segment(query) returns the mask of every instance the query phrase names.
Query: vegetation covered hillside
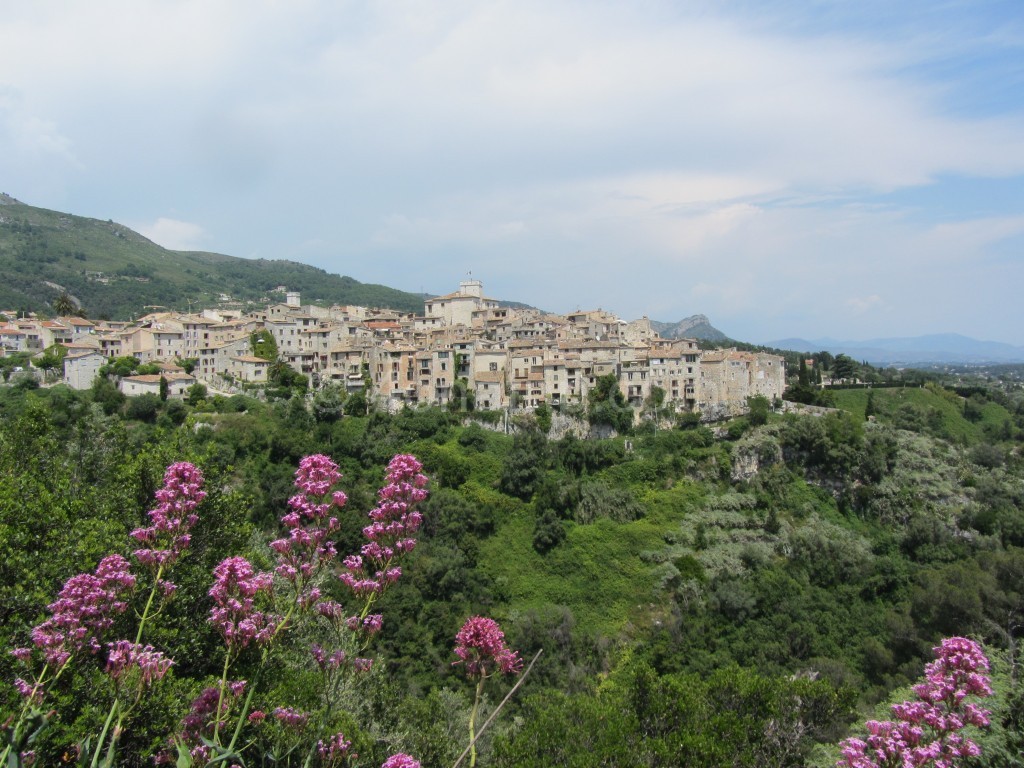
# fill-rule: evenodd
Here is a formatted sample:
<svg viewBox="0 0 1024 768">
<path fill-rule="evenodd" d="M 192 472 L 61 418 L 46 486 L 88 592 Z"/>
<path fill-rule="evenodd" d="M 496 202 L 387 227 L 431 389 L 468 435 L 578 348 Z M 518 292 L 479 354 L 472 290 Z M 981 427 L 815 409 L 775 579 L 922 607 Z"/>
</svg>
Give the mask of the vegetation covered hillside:
<svg viewBox="0 0 1024 768">
<path fill-rule="evenodd" d="M 146 305 L 161 305 L 180 310 L 218 304 L 222 293 L 239 302 L 258 302 L 269 297 L 283 301 L 284 296 L 274 292 L 279 285 L 301 293 L 304 301 L 394 308 L 404 311 L 422 311 L 422 296 L 329 273 L 314 267 L 285 260 L 254 260 L 210 253 L 169 251 L 122 225 L 28 206 L 8 196 L 0 194 L 0 271 L 5 276 L 0 287 L 0 308 L 49 312 L 58 296 L 66 290 L 89 316 L 125 319 L 143 313 Z"/>
<path fill-rule="evenodd" d="M 940 388 L 874 390 L 837 392 L 841 409 L 823 416 L 773 415 L 756 427 L 741 419 L 717 436 L 708 428 L 639 428 L 637 434 L 611 440 L 551 439 L 528 420 L 506 435 L 470 414 L 430 409 L 352 416 L 318 396 L 311 405 L 299 396 L 269 404 L 241 396 L 141 409 L 103 394 L 17 386 L 0 389 L 0 544 L 8 554 L 0 569 L 0 632 L 6 647 L 22 646 L 68 576 L 93 569 L 106 553 L 130 554 L 129 530 L 144 523 L 165 465 L 193 461 L 208 479 L 192 546 L 176 567 L 177 590 L 149 641 L 176 658 L 173 670 L 127 724 L 120 748 L 126 765 L 141 765 L 168 743 L 193 699 L 221 673 L 222 639 L 207 622 L 212 569 L 232 553 L 268 569 L 301 457 L 323 452 L 340 464 L 347 500 L 336 537 L 339 554 L 356 551 L 386 463 L 398 452 L 418 455 L 431 482 L 418 544 L 402 565 L 402 575 L 375 605 L 385 623 L 365 652 L 377 657 L 372 672 L 335 689 L 330 722 L 358 746 L 360 765 L 377 765 L 396 750 L 416 756 L 426 766 L 453 766 L 464 745 L 475 694 L 453 652 L 454 637 L 470 615 L 496 619 L 525 662 L 544 649 L 525 682 L 478 745 L 480 766 L 802 766 L 834 763 L 836 743 L 869 712 L 918 678 L 941 637 L 966 634 L 983 641 L 994 666 L 993 728 L 978 737 L 984 751 L 976 765 L 1018 766 L 1024 740 L 1024 698 L 1017 669 L 1024 608 L 1024 409 L 1015 397 L 974 395 L 967 400 Z M 259 653 L 248 649 L 237 658 L 238 677 L 254 682 L 254 702 L 320 713 L 324 702 L 307 646 L 317 627 L 300 623 L 272 664 L 261 667 Z M 52 763 L 103 725 L 110 695 L 100 653 L 60 680 L 54 694 L 60 713 L 37 744 Z M 485 687 L 479 724 L 511 685 L 494 679 Z M 350 600 L 336 578 L 325 578 L 320 588 L 340 601 Z M 6 681 L 22 675 L 14 658 L 4 655 L 0 671 Z M 269 732 L 246 726 L 247 739 L 267 739 Z M 17 705 L 13 688 L 3 695 L 5 713 Z"/>
</svg>

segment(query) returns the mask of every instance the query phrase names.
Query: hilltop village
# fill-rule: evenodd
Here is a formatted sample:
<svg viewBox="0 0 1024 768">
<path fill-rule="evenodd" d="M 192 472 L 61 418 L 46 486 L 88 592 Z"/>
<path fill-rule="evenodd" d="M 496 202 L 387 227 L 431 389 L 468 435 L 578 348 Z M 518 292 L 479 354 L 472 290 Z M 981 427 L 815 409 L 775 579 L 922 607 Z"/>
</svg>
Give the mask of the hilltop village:
<svg viewBox="0 0 1024 768">
<path fill-rule="evenodd" d="M 268 383 L 274 361 L 253 354 L 259 336 L 272 336 L 278 360 L 309 379 L 312 389 L 335 383 L 348 392 L 363 392 L 390 411 L 421 404 L 446 405 L 454 399 L 470 398 L 478 409 L 535 408 L 544 403 L 552 407 L 584 403 L 597 379 L 613 375 L 626 402 L 640 410 L 655 392 L 669 410 L 700 412 L 704 418 L 718 418 L 745 410 L 748 397 L 761 395 L 773 400 L 781 397 L 785 384 L 785 366 L 781 356 L 728 349 L 700 350 L 695 339 L 661 339 L 646 318 L 628 322 L 602 309 L 559 315 L 501 306 L 498 301 L 484 296 L 482 282 L 467 278 L 454 293 L 425 300 L 423 315 L 351 306 L 302 306 L 299 293 L 286 293 L 286 301 L 251 312 L 211 309 L 188 313 L 154 312 L 131 322 L 92 321 L 74 317 L 17 320 L 0 327 L 0 348 L 41 354 L 55 345 L 63 346 L 63 382 L 75 389 L 89 388 L 102 366 L 125 355 L 160 366 L 160 373 L 123 377 L 118 385 L 128 396 L 157 391 L 163 378 L 171 396 L 180 396 L 197 381 L 223 392 Z"/>
</svg>

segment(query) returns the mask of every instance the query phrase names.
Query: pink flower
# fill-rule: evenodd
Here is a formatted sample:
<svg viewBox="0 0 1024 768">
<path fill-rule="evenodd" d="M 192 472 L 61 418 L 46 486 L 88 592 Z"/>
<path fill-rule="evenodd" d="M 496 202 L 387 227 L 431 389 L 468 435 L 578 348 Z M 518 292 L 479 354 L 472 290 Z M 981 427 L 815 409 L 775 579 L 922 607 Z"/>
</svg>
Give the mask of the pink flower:
<svg viewBox="0 0 1024 768">
<path fill-rule="evenodd" d="M 311 579 L 321 566 L 337 556 L 335 545 L 330 536 L 340 528 L 338 518 L 329 516 L 330 508 L 343 506 L 347 499 L 342 492 L 328 493 L 341 476 L 336 464 L 326 455 L 317 454 L 303 457 L 296 472 L 294 485 L 300 491 L 288 500 L 289 511 L 281 518 L 281 523 L 288 531 L 288 536 L 271 542 L 270 547 L 279 555 L 275 572 L 279 577 L 291 583 L 299 593 L 299 604 L 304 610 L 314 607 L 321 597 L 319 590 L 309 587 Z"/>
<path fill-rule="evenodd" d="M 204 747 L 200 742 L 203 737 L 211 735 L 217 723 L 222 727 L 226 724 L 231 708 L 241 692 L 235 683 L 229 683 L 223 702 L 218 687 L 208 687 L 192 702 L 189 714 L 183 719 L 182 737 L 189 743 L 195 745 L 192 751 L 193 756 L 202 755 Z M 220 701 L 220 707 L 218 712 L 218 701 Z M 244 681 L 241 686 L 244 690 Z"/>
<path fill-rule="evenodd" d="M 427 477 L 421 473 L 422 464 L 412 455 L 396 455 L 388 465 L 385 485 L 378 493 L 378 506 L 369 512 L 371 523 L 362 530 L 368 542 L 361 547 L 360 555 L 351 555 L 342 560 L 346 570 L 339 577 L 357 596 L 366 597 L 381 593 L 401 576 L 401 569 L 391 564 L 397 555 L 411 551 L 415 545 L 414 536 L 422 522 L 422 515 L 414 507 L 427 497 Z"/>
<path fill-rule="evenodd" d="M 345 739 L 343 733 L 339 732 L 330 738 L 326 743 L 322 740 L 318 742 L 317 748 L 321 761 L 328 765 L 334 765 L 350 755 L 351 745 L 351 741 Z M 352 757 L 357 757 L 353 753 Z"/>
<path fill-rule="evenodd" d="M 518 673 L 522 667 L 522 662 L 517 653 L 507 648 L 504 641 L 504 635 L 497 622 L 487 617 L 475 616 L 467 620 L 456 636 L 456 645 L 454 652 L 460 659 L 453 664 L 464 663 L 467 675 L 471 677 L 487 677 L 497 670 L 504 674 Z"/>
<path fill-rule="evenodd" d="M 99 563 L 94 574 L 78 574 L 67 581 L 55 601 L 47 608 L 53 615 L 32 630 L 32 642 L 42 650 L 48 664 L 60 667 L 74 654 L 87 648 L 93 653 L 100 649 L 99 636 L 113 625 L 113 616 L 123 613 L 128 607 L 125 597 L 135 584 L 135 578 L 130 572 L 127 560 L 119 555 L 109 555 Z"/>
<path fill-rule="evenodd" d="M 244 557 L 232 557 L 224 560 L 214 570 L 215 581 L 208 593 L 214 601 L 214 606 L 211 610 L 209 620 L 221 633 L 230 649 L 238 650 L 252 644 L 265 645 L 273 639 L 279 617 L 256 610 L 255 598 L 258 594 L 269 592 L 272 585 L 272 577 L 270 573 L 257 572 Z"/>
<path fill-rule="evenodd" d="M 43 693 L 42 689 L 27 682 L 20 678 L 14 680 L 14 686 L 18 691 L 21 696 L 33 704 L 40 704 L 43 698 Z"/>
<path fill-rule="evenodd" d="M 171 566 L 188 547 L 191 539 L 190 530 L 199 519 L 194 511 L 206 496 L 205 491 L 201 490 L 204 480 L 201 471 L 189 462 L 179 462 L 170 465 L 165 472 L 163 487 L 155 493 L 158 505 L 148 513 L 151 522 L 150 526 L 137 528 L 129 534 L 141 543 L 149 546 L 135 551 L 134 555 L 142 564 L 155 570 L 161 566 Z"/>
<path fill-rule="evenodd" d="M 294 730 L 300 730 L 304 728 L 309 718 L 309 714 L 294 709 L 290 707 L 277 707 L 273 713 L 276 719 L 285 727 Z"/>
<path fill-rule="evenodd" d="M 137 674 L 143 686 L 148 687 L 155 681 L 162 680 L 174 662 L 149 645 L 144 647 L 124 640 L 108 644 L 109 650 L 106 672 L 115 680 L 124 680 L 133 674 Z"/>
<path fill-rule="evenodd" d="M 949 768 L 960 763 L 953 758 L 980 755 L 979 746 L 958 732 L 968 724 L 984 727 L 988 725 L 990 713 L 973 702 L 965 702 L 967 696 L 989 696 L 992 691 L 987 677 L 988 661 L 978 644 L 966 638 L 956 637 L 943 640 L 941 645 L 935 648 L 936 660 L 925 667 L 925 682 L 913 687 L 919 700 L 893 705 L 892 709 L 896 722 L 867 721 L 866 726 L 869 735 L 865 741 L 853 738 L 841 742 L 842 759 L 836 765 L 847 768 L 876 768 L 893 765 L 909 768 L 932 765 L 936 768 Z"/>
<path fill-rule="evenodd" d="M 398 753 L 391 756 L 383 763 L 381 768 L 420 768 L 420 762 L 408 755 L 403 753 Z"/>
</svg>

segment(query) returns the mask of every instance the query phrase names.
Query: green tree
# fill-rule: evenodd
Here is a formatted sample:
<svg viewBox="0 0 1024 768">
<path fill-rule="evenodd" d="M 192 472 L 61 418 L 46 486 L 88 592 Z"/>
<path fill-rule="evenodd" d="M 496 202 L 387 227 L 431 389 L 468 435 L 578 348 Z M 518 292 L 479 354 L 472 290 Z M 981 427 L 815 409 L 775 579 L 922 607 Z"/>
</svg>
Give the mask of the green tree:
<svg viewBox="0 0 1024 768">
<path fill-rule="evenodd" d="M 612 372 L 597 378 L 594 386 L 587 395 L 587 403 L 588 421 L 595 425 L 608 425 L 620 433 L 627 433 L 631 430 L 633 423 L 633 410 L 627 403 L 619 387 L 618 379 Z"/>
<path fill-rule="evenodd" d="M 64 289 L 53 302 L 53 307 L 54 313 L 58 316 L 70 316 L 79 314 L 79 309 L 75 301 L 68 292 Z"/>
<path fill-rule="evenodd" d="M 60 344 L 54 344 L 47 348 L 41 356 L 33 360 L 33 364 L 45 373 L 48 378 L 57 374 L 57 372 L 63 370 L 63 363 L 68 351 L 66 347 Z"/>
<path fill-rule="evenodd" d="M 871 389 L 868 393 L 865 408 L 865 420 L 870 420 L 870 417 L 876 415 L 875 394 Z"/>
<path fill-rule="evenodd" d="M 368 415 L 370 409 L 368 397 L 363 389 L 349 394 L 344 401 L 343 407 L 345 415 L 350 416 L 364 416 Z"/>
<path fill-rule="evenodd" d="M 208 394 L 206 386 L 199 382 L 197 382 L 189 387 L 186 398 L 189 405 L 195 407 L 207 398 L 207 394 Z"/>
<path fill-rule="evenodd" d="M 539 429 L 545 434 L 549 433 L 552 425 L 552 413 L 551 409 L 546 402 L 541 402 L 534 411 L 534 415 Z"/>
<path fill-rule="evenodd" d="M 802 386 L 810 386 L 810 377 L 805 357 L 801 355 L 799 363 L 798 380 L 798 384 Z"/>
<path fill-rule="evenodd" d="M 155 419 L 160 407 L 161 401 L 158 395 L 150 393 L 146 393 L 128 399 L 125 413 L 126 417 L 130 419 L 152 423 Z"/>
<path fill-rule="evenodd" d="M 107 415 L 111 415 L 117 412 L 122 406 L 127 397 L 120 391 L 116 385 L 104 376 L 97 376 L 92 385 L 90 391 L 93 402 L 99 404 Z"/>
<path fill-rule="evenodd" d="M 766 396 L 758 395 L 748 398 L 747 403 L 749 408 L 748 421 L 753 426 L 758 426 L 767 423 L 768 417 L 770 410 L 770 402 Z"/>
<path fill-rule="evenodd" d="M 273 362 L 277 361 L 278 357 L 278 350 L 277 345 L 272 333 L 266 329 L 261 329 L 251 333 L 250 340 L 253 355 L 262 359 Z"/>
<path fill-rule="evenodd" d="M 833 379 L 844 380 L 852 380 L 857 378 L 860 367 L 856 361 L 844 354 L 840 354 L 835 357 L 831 373 Z"/>
<path fill-rule="evenodd" d="M 533 547 L 539 554 L 545 554 L 555 547 L 565 539 L 567 535 L 564 526 L 557 513 L 551 509 L 544 509 L 538 517 L 535 524 L 532 542 Z"/>
<path fill-rule="evenodd" d="M 314 419 L 321 423 L 332 423 L 337 421 L 342 417 L 344 410 L 345 393 L 338 385 L 328 384 L 313 397 L 312 408 Z"/>
<path fill-rule="evenodd" d="M 647 418 L 657 423 L 664 415 L 664 405 L 666 394 L 664 389 L 656 385 L 651 387 L 650 393 L 644 402 L 644 406 L 643 411 Z"/>
<path fill-rule="evenodd" d="M 191 375 L 195 369 L 198 363 L 198 358 L 176 358 L 176 363 L 187 373 Z"/>
<path fill-rule="evenodd" d="M 513 440 L 513 444 L 503 464 L 499 487 L 503 493 L 525 500 L 530 500 L 544 473 L 548 451 L 547 440 L 543 434 L 535 430 L 528 430 L 516 435 Z"/>
</svg>

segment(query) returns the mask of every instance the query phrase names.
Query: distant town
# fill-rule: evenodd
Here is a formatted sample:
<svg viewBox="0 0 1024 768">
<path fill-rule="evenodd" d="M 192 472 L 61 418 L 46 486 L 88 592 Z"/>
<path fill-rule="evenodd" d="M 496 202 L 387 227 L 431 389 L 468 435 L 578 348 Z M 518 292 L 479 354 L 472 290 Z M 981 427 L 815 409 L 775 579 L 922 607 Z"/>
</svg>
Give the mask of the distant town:
<svg viewBox="0 0 1024 768">
<path fill-rule="evenodd" d="M 614 376 L 626 401 L 638 410 L 654 400 L 671 412 L 699 412 L 706 418 L 720 418 L 744 411 L 749 397 L 781 398 L 786 383 L 783 357 L 731 349 L 701 350 L 694 339 L 661 339 L 646 318 L 627 322 L 602 309 L 555 315 L 532 309 L 509 308 L 484 295 L 481 281 L 467 278 L 454 293 L 426 299 L 422 315 L 363 307 L 303 305 L 298 292 L 286 292 L 286 300 L 255 311 L 204 309 L 189 312 L 153 311 L 131 322 L 95 321 L 74 317 L 12 319 L 0 328 L 0 348 L 6 352 L 27 352 L 40 356 L 57 346 L 61 347 L 63 383 L 76 390 L 89 388 L 104 365 L 123 356 L 159 366 L 159 373 L 121 377 L 117 385 L 127 396 L 158 392 L 162 385 L 169 396 L 180 397 L 196 382 L 224 392 L 249 391 L 269 383 L 272 365 L 279 362 L 308 377 L 313 390 L 334 384 L 349 393 L 361 392 L 389 411 L 422 404 L 444 406 L 459 398 L 469 399 L 477 409 L 536 408 L 544 404 L 554 408 L 583 403 L 599 378 Z M 253 346 L 269 335 L 277 358 Z"/>
</svg>

